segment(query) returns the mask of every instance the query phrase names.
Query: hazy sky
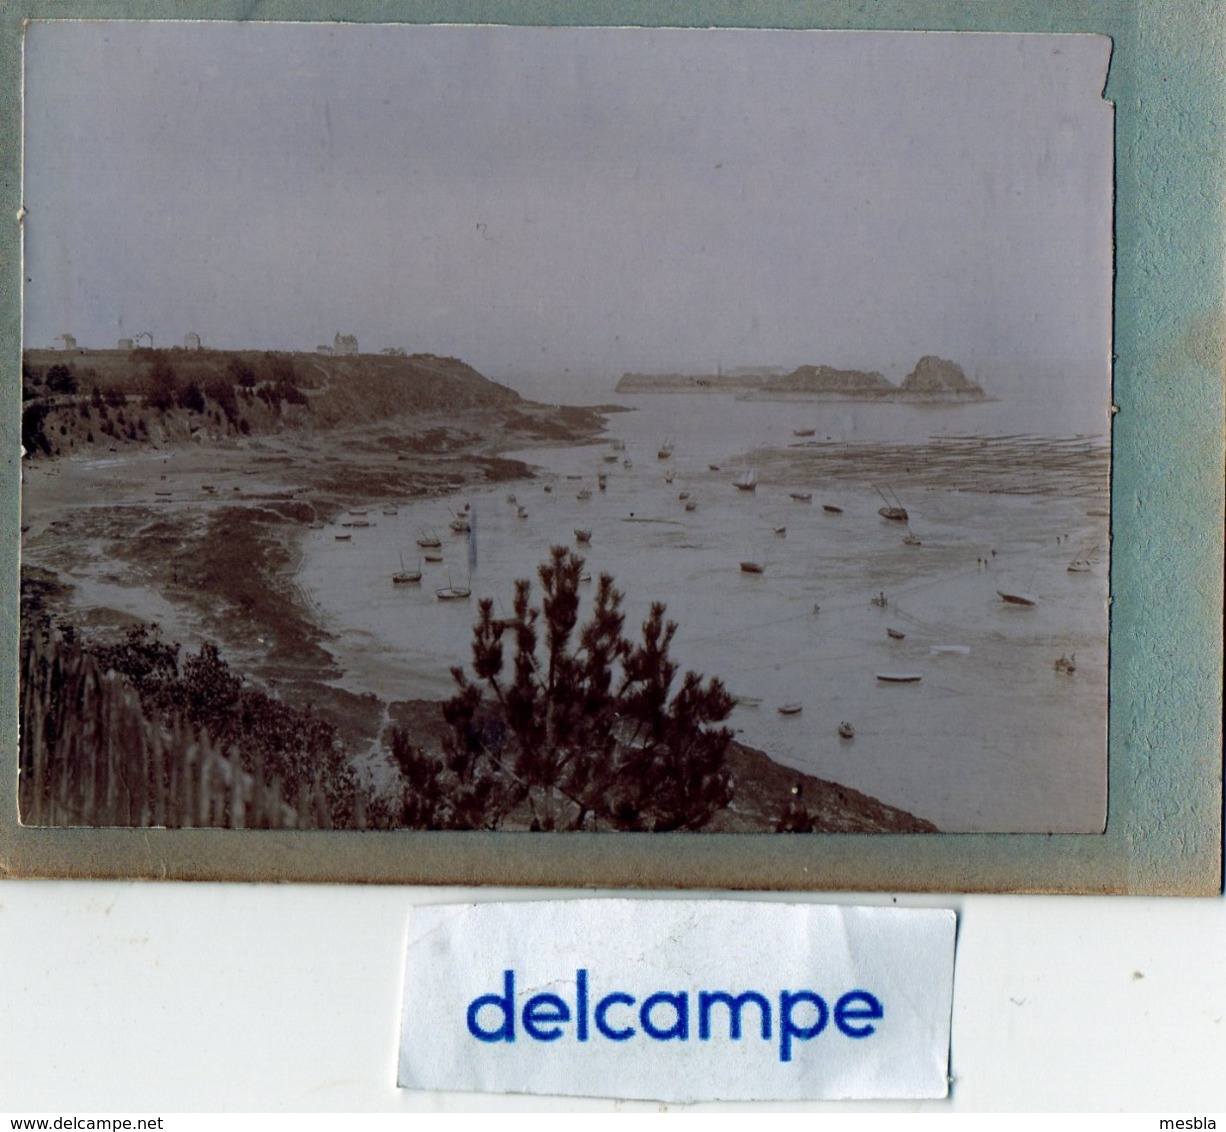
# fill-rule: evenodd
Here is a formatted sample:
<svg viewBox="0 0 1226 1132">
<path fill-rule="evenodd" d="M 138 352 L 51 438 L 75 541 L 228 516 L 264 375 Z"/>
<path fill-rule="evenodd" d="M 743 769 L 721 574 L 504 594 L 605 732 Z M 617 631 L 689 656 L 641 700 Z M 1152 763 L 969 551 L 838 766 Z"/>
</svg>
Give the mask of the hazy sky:
<svg viewBox="0 0 1226 1132">
<path fill-rule="evenodd" d="M 35 22 L 26 38 L 26 345 L 43 347 L 64 331 L 95 347 L 150 330 L 159 346 L 179 343 L 192 330 L 209 346 L 306 349 L 351 332 L 370 353 L 387 346 L 461 356 L 494 378 L 543 372 L 602 379 L 629 370 L 711 370 L 755 363 L 857 365 L 900 380 L 926 352 L 957 359 L 971 373 L 1105 373 L 1109 356 L 1112 110 L 1101 98 L 1110 48 L 1105 38 L 1076 36 L 168 23 Z"/>
</svg>

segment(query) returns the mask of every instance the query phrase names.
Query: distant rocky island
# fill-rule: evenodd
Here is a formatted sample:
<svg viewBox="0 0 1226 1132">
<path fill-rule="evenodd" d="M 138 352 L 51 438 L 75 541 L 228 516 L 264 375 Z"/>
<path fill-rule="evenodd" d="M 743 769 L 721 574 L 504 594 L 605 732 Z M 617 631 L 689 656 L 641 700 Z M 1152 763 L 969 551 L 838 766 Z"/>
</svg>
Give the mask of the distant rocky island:
<svg viewBox="0 0 1226 1132">
<path fill-rule="evenodd" d="M 615 389 L 620 393 L 732 393 L 745 400 L 789 399 L 840 399 L 939 402 L 981 401 L 988 398 L 981 386 L 969 380 L 960 366 L 951 361 L 926 354 L 898 387 L 880 373 L 806 365 L 784 374 L 775 366 L 713 374 L 624 374 Z"/>
</svg>

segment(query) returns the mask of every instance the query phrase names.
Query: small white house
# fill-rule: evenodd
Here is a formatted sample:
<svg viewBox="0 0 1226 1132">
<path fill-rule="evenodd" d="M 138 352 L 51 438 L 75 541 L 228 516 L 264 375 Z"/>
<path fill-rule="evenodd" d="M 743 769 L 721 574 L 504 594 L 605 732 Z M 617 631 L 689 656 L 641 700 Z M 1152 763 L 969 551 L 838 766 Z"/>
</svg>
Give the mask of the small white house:
<svg viewBox="0 0 1226 1132">
<path fill-rule="evenodd" d="M 61 350 L 75 350 L 78 348 L 77 341 L 73 335 L 65 333 L 57 336 L 55 340 Z"/>
<path fill-rule="evenodd" d="M 357 337 L 353 335 L 343 335 L 338 332 L 334 338 L 333 350 L 336 355 L 355 355 L 359 353 Z"/>
</svg>

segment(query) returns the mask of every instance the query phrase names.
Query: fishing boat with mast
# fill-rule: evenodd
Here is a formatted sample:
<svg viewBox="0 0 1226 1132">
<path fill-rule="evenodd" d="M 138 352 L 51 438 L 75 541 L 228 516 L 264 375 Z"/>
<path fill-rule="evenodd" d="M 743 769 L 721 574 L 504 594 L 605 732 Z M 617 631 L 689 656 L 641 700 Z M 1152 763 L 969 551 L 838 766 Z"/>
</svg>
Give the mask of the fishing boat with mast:
<svg viewBox="0 0 1226 1132">
<path fill-rule="evenodd" d="M 889 497 L 879 488 L 875 488 L 886 505 L 878 509 L 878 514 L 887 520 L 904 523 L 908 522 L 909 517 L 908 513 L 892 490 Z"/>
<path fill-rule="evenodd" d="M 1076 557 L 1068 563 L 1067 571 L 1075 573 L 1080 572 L 1087 572 L 1091 570 L 1095 561 L 1094 556 L 1098 549 L 1096 545 L 1089 551 Z"/>
<path fill-rule="evenodd" d="M 747 492 L 751 492 L 755 491 L 758 483 L 757 471 L 751 468 L 745 471 L 733 481 L 734 487 L 741 491 Z"/>
<path fill-rule="evenodd" d="M 447 601 L 464 600 L 471 596 L 471 585 L 458 586 L 453 584 L 449 573 L 447 586 L 436 589 L 436 595 L 439 601 Z"/>
<path fill-rule="evenodd" d="M 401 568 L 399 572 L 393 574 L 392 579 L 394 585 L 402 585 L 416 583 L 420 583 L 422 576 L 422 571 L 419 564 L 418 569 L 414 570 L 407 570 L 404 563 L 402 553 L 400 556 L 400 564 Z"/>
</svg>

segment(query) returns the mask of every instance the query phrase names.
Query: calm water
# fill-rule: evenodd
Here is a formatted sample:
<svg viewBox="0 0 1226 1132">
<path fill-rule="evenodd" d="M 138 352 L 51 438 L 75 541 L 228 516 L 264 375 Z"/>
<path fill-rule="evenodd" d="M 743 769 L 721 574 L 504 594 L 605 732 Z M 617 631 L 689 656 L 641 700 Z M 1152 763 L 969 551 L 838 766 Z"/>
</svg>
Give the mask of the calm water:
<svg viewBox="0 0 1226 1132">
<path fill-rule="evenodd" d="M 390 698 L 443 697 L 452 691 L 447 666 L 467 660 L 477 597 L 492 596 L 508 610 L 515 578 L 532 577 L 553 544 L 576 545 L 574 529 L 591 529 L 591 547 L 579 547 L 593 574 L 609 571 L 625 594 L 629 626 L 642 622 L 651 599 L 664 600 L 680 627 L 673 652 L 682 665 L 723 679 L 733 693 L 761 704 L 737 707 L 730 721 L 743 739 L 782 763 L 850 785 L 956 831 L 1089 831 L 1101 828 L 1105 804 L 1106 650 L 1106 519 L 1088 514 L 1108 501 L 1045 495 L 1016 496 L 895 484 L 923 546 L 903 545 L 901 526 L 880 519 L 871 466 L 859 480 L 805 484 L 813 502 L 795 502 L 777 479 L 797 427 L 815 427 L 818 439 L 920 443 L 934 435 L 1030 433 L 1041 412 L 993 403 L 936 409 L 897 405 L 741 403 L 713 395 L 622 398 L 638 411 L 611 416 L 609 436 L 626 445 L 610 463 L 610 444 L 522 452 L 539 478 L 410 505 L 394 500 L 395 517 L 371 507 L 368 527 L 339 543 L 336 528 L 309 533 L 298 580 L 328 631 L 347 686 Z M 448 530 L 448 520 L 467 502 L 475 519 L 473 601 L 439 603 L 436 587 L 469 581 L 469 540 Z M 422 586 L 392 587 L 391 573 L 418 564 L 417 536 L 435 530 L 444 543 L 444 564 L 426 564 Z M 754 493 L 736 491 L 731 479 L 750 466 L 748 454 L 766 445 L 781 447 Z M 1101 560 L 1090 573 L 1068 573 L 1070 558 L 1097 543 Z M 1035 608 L 1006 606 L 996 589 L 1034 594 Z M 882 685 L 877 672 L 918 672 L 919 684 Z M 1054 672 L 1054 659 L 1075 652 L 1078 668 L 1072 677 Z M 835 730 L 842 719 L 854 724 L 855 739 L 842 741 Z M 745 559 L 762 564 L 760 576 L 741 571 Z M 686 490 L 698 505 L 689 513 L 677 496 Z M 804 705 L 798 716 L 778 713 L 787 702 Z M 664 440 L 673 442 L 670 460 L 656 458 Z M 822 511 L 822 501 L 843 506 L 841 516 Z M 608 473 L 607 492 L 597 491 L 596 473 Z M 890 603 L 884 610 L 870 603 L 883 590 Z M 887 625 L 906 633 L 903 641 L 887 638 Z M 519 519 L 508 493 L 529 511 Z"/>
</svg>

